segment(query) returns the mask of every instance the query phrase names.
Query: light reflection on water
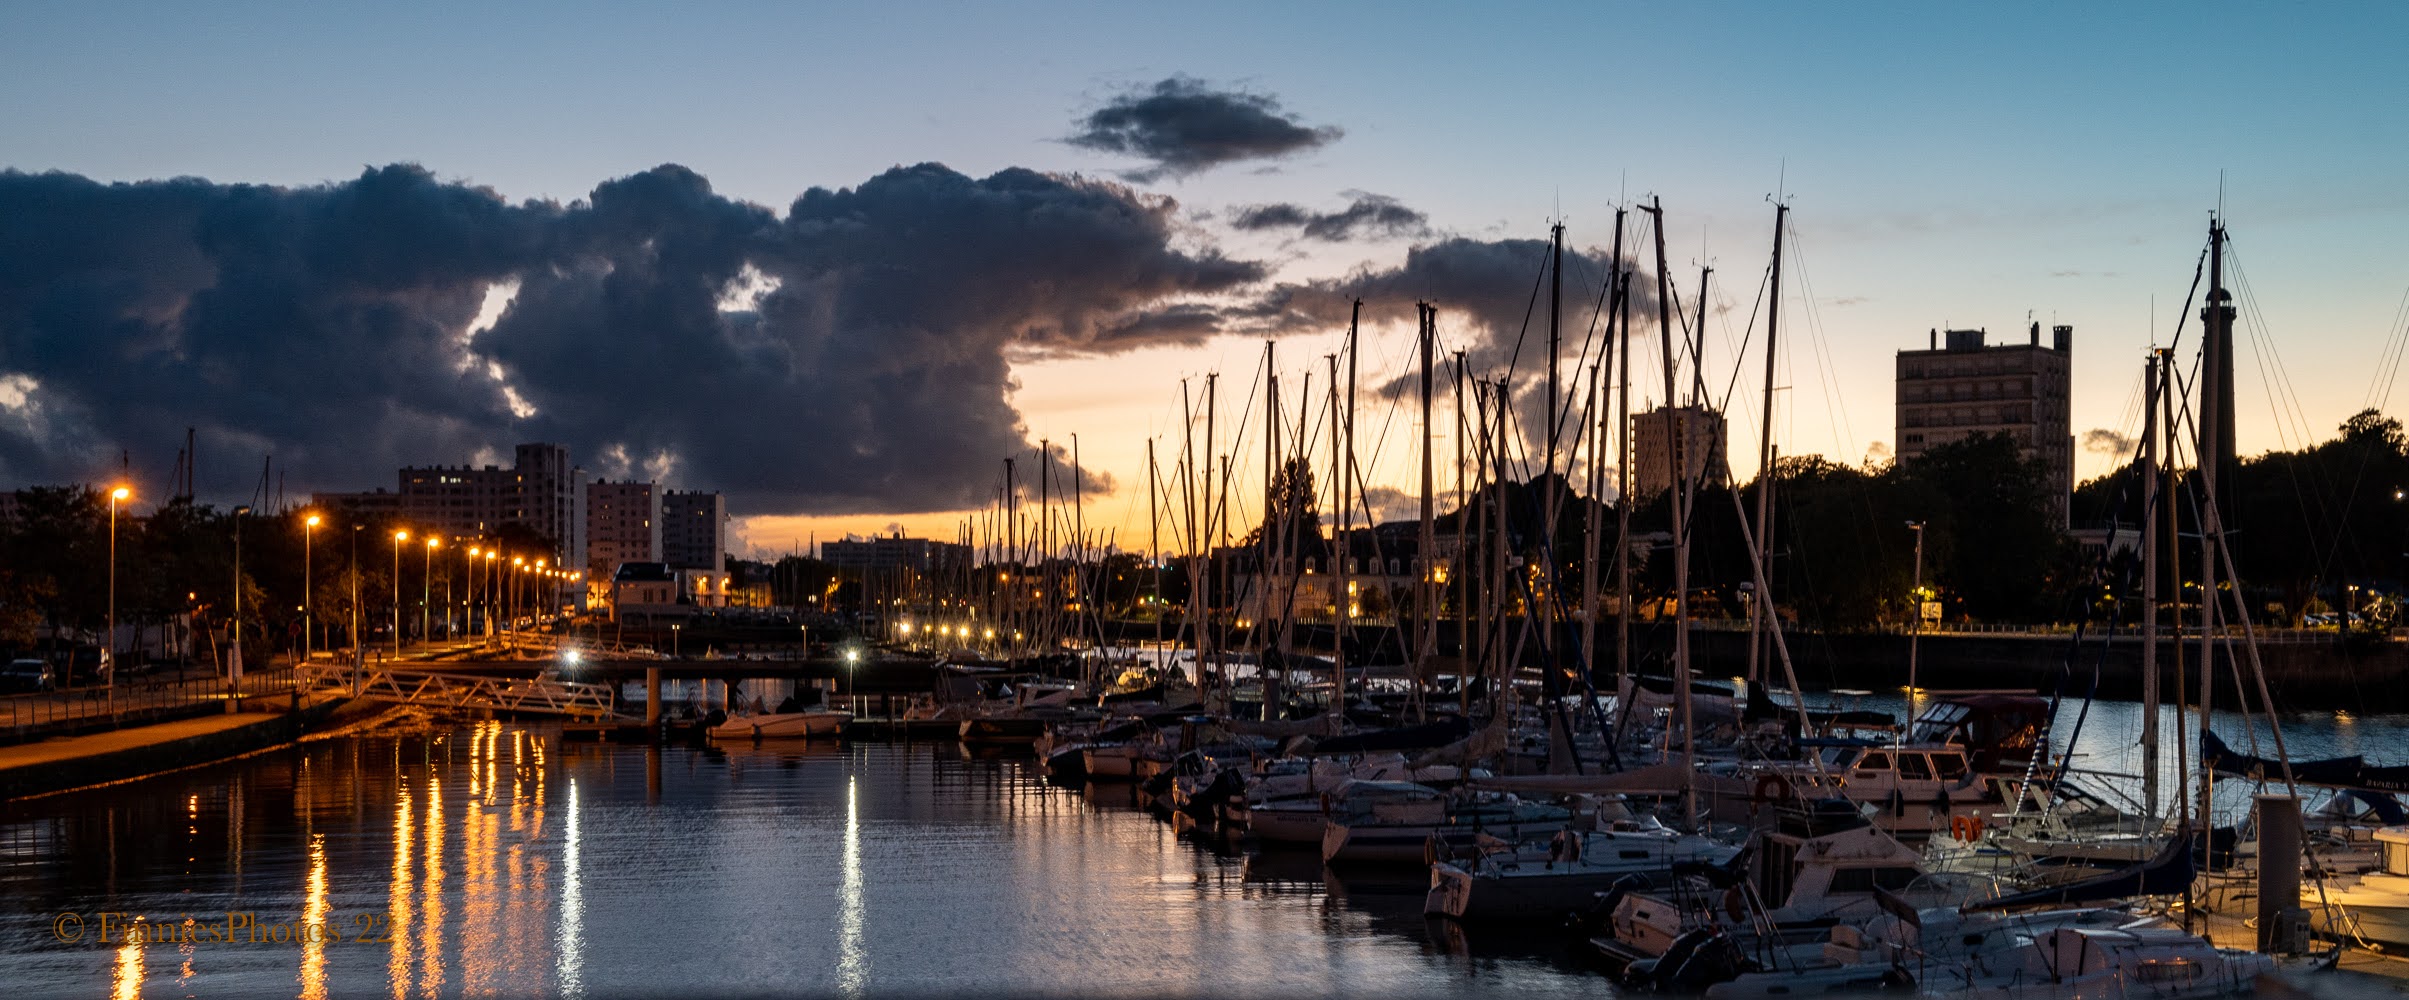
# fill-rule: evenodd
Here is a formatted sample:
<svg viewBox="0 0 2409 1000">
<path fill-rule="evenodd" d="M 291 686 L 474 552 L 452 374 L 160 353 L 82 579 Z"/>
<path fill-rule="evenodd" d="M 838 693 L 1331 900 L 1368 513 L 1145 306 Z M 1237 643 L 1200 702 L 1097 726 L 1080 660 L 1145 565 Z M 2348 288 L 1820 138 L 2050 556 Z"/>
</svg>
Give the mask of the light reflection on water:
<svg viewBox="0 0 2409 1000">
<path fill-rule="evenodd" d="M 989 992 L 1177 995 L 1434 994 L 1475 987 L 1596 995 L 1606 988 L 1565 943 L 1516 941 L 1464 955 L 1462 940 L 1421 920 L 1422 875 L 1329 882 L 1311 853 L 1255 857 L 1205 846 L 1141 810 L 1128 786 L 1103 786 L 1093 796 L 1043 783 L 1029 760 L 973 759 L 951 744 L 698 748 L 568 744 L 543 725 L 485 722 L 424 736 L 337 739 L 125 786 L 17 804 L 0 816 L 0 980 L 7 996 L 344 996 L 838 994 Z M 302 921 L 330 927 L 333 938 L 113 946 L 58 943 L 51 930 L 57 913 L 107 911 L 204 926 L 250 911 L 261 926 Z"/>
<path fill-rule="evenodd" d="M 9 996 L 451 996 L 472 995 L 1090 993 L 1183 996 L 1434 994 L 1481 990 L 1600 995 L 1612 992 L 1581 960 L 1573 938 L 1544 928 L 1485 934 L 1421 920 L 1422 876 L 1327 874 L 1311 852 L 1249 854 L 1206 845 L 1139 809 L 1130 785 L 1071 791 L 1039 781 L 1032 762 L 972 758 L 951 745 L 825 744 L 707 749 L 565 744 L 546 726 L 488 722 L 434 735 L 333 740 L 126 786 L 17 804 L 0 813 L 0 980 Z M 142 915 L 151 928 L 222 924 L 226 912 L 254 912 L 259 925 L 298 921 L 329 926 L 335 937 L 267 942 L 58 943 L 51 923 L 59 913 Z M 2317 715 L 2286 719 L 2288 743 L 2298 757 L 2367 753 L 2379 763 L 2409 763 L 2409 718 Z M 2095 705 L 2074 745 L 2082 767 L 2131 771 L 2138 757 L 2136 705 Z M 2244 747 L 2240 721 L 2226 718 L 2218 732 Z"/>
</svg>

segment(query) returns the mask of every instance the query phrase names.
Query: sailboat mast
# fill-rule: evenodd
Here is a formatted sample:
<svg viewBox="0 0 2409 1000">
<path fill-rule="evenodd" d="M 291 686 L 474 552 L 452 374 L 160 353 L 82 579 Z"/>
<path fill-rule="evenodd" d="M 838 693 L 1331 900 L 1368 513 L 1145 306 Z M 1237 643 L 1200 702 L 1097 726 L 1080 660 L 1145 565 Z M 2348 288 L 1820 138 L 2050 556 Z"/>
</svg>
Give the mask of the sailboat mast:
<svg viewBox="0 0 2409 1000">
<path fill-rule="evenodd" d="M 1217 373 L 1207 372 L 1205 391 L 1205 441 L 1202 479 L 1197 484 L 1190 504 L 1204 506 L 1205 512 L 1203 522 L 1192 545 L 1188 582 L 1191 594 L 1193 645 L 1198 662 L 1197 672 L 1200 699 L 1207 693 L 1206 668 L 1215 645 L 1211 632 L 1211 584 L 1214 566 L 1213 527 L 1216 510 L 1212 494 L 1215 484 L 1213 469 Z M 1226 507 L 1226 487 L 1224 483 L 1221 504 Z M 1206 699 L 1208 711 L 1212 704 Z"/>
<path fill-rule="evenodd" d="M 1328 398 L 1329 439 L 1332 456 L 1333 477 L 1338 480 L 1332 492 L 1338 518 L 1332 525 L 1331 563 L 1330 567 L 1333 651 L 1331 678 L 1332 688 L 1327 710 L 1334 719 L 1343 714 L 1344 692 L 1347 673 L 1346 632 L 1347 593 L 1346 502 L 1345 463 L 1342 452 L 1338 357 L 1334 354 L 1327 356 L 1330 379 Z"/>
<path fill-rule="evenodd" d="M 2137 461 L 2137 472 L 2144 485 L 2141 558 L 2143 562 L 2141 623 L 2143 638 L 2141 657 L 2142 685 L 2142 709 L 2141 730 L 2144 830 L 2154 829 L 2158 814 L 2159 790 L 2158 728 L 2161 698 L 2157 659 L 2158 620 L 2156 602 L 2158 546 L 2152 515 L 2159 500 L 2156 474 L 2158 381 L 2156 352 L 2145 363 L 2144 432 Z"/>
<path fill-rule="evenodd" d="M 1456 670 L 1459 715 L 1469 717 L 1469 666 L 1472 661 L 1473 646 L 1470 625 L 1470 598 L 1472 591 L 1473 568 L 1463 562 L 1472 550 L 1467 543 L 1472 527 L 1467 490 L 1467 441 L 1468 433 L 1464 352 L 1454 352 L 1454 390 L 1455 510 L 1454 533 L 1456 541 L 1455 617 L 1458 639 Z M 1435 331 L 1435 313 L 1434 309 L 1432 323 Z"/>
<path fill-rule="evenodd" d="M 1760 458 L 1755 516 L 1755 535 L 1760 549 L 1758 557 L 1766 567 L 1769 582 L 1772 553 L 1771 496 L 1775 467 L 1772 442 L 1775 422 L 1775 386 L 1781 293 L 1782 249 L 1787 207 L 1777 201 L 1768 302 L 1768 332 L 1765 350 Z M 1765 630 L 1780 627 L 1770 593 L 1758 592 L 1750 605 L 1751 633 L 1745 680 L 1752 686 L 1759 682 Z"/>
<path fill-rule="evenodd" d="M 1255 644 L 1258 651 L 1258 674 L 1262 684 L 1263 711 L 1265 720 L 1277 719 L 1278 692 L 1275 676 L 1269 665 L 1270 657 L 1261 655 L 1268 647 L 1264 640 L 1273 616 L 1273 588 L 1285 575 L 1279 561 L 1282 555 L 1280 540 L 1285 536 L 1275 523 L 1279 464 L 1279 395 L 1274 343 L 1267 341 L 1264 366 L 1266 382 L 1265 439 L 1265 497 L 1259 543 L 1262 549 L 1259 592 L 1260 610 L 1255 622 Z"/>
<path fill-rule="evenodd" d="M 1418 720 L 1421 713 L 1424 684 L 1435 678 L 1428 672 L 1435 652 L 1438 607 L 1438 585 L 1433 573 L 1436 562 L 1432 412 L 1435 311 L 1427 302 L 1417 302 L 1419 339 L 1421 432 L 1420 449 L 1420 519 L 1416 557 L 1413 563 L 1417 575 L 1414 603 L 1418 633 L 1413 661 L 1414 680 L 1410 689 Z"/>
<path fill-rule="evenodd" d="M 1614 556 L 1617 594 L 1617 643 L 1616 658 L 1618 699 L 1622 699 L 1630 683 L 1631 638 L 1630 536 L 1632 505 L 1631 475 L 1630 408 L 1631 377 L 1630 268 L 1620 253 L 1625 210 L 1617 209 L 1617 333 L 1620 343 L 1616 395 L 1616 425 L 1617 531 Z M 1618 704 L 1618 713 L 1628 705 Z"/>
<path fill-rule="evenodd" d="M 1494 435 L 1491 450 L 1491 484 L 1494 494 L 1492 507 L 1495 530 L 1494 544 L 1489 548 L 1492 572 L 1490 593 L 1497 629 L 1491 643 L 1496 687 L 1492 695 L 1493 710 L 1510 722 L 1514 698 L 1514 649 L 1503 639 L 1506 628 L 1506 602 L 1512 592 L 1507 583 L 1511 523 L 1507 501 L 1507 444 L 1509 431 L 1510 389 L 1508 380 L 1502 378 L 1496 383 L 1492 396 L 1495 412 Z"/>
<path fill-rule="evenodd" d="M 1687 613 L 1688 543 L 1684 484 L 1688 481 L 1685 431 L 1676 414 L 1678 353 L 1674 342 L 1663 216 L 1659 197 L 1646 209 L 1652 217 L 1656 261 L 1658 317 L 1663 358 L 1663 377 L 1671 469 L 1671 526 L 1675 549 L 1675 575 L 1673 599 L 1675 610 L 1674 656 L 1670 674 L 1675 691 L 1681 742 L 1681 761 L 1685 774 L 1695 768 Z M 1684 822 L 1694 829 L 1697 816 L 1694 783 L 1684 780 Z"/>
<path fill-rule="evenodd" d="M 1533 588 L 1538 599 L 1526 608 L 1526 620 L 1536 623 L 1545 639 L 1541 647 L 1545 660 L 1543 693 L 1558 688 L 1560 669 L 1556 624 L 1556 616 L 1559 588 L 1555 543 L 1561 504 L 1558 474 L 1559 433 L 1563 403 L 1559 383 L 1564 226 L 1559 222 L 1551 226 L 1549 337 L 1545 361 L 1547 394 L 1544 467 L 1540 479 L 1544 485 L 1543 518 L 1535 554 L 1541 572 L 1541 588 Z"/>
</svg>

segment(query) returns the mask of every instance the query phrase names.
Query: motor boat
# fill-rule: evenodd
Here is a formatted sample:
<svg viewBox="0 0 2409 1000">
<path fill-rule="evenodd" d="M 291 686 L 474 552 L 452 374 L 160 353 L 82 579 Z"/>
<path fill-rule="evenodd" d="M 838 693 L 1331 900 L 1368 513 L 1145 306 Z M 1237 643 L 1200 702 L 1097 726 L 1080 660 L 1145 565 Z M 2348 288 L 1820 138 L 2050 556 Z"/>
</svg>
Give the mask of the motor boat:
<svg viewBox="0 0 2409 1000">
<path fill-rule="evenodd" d="M 2130 926 L 2121 928 L 2060 927 L 2037 937 L 2027 946 L 2002 953 L 1978 953 L 1958 971 L 1932 974 L 1920 984 L 1925 992 L 1981 1000 L 2121 1000 L 2125 998 L 2184 1000 L 2256 993 L 2260 979 L 2276 969 L 2272 956 L 2216 946 L 2203 938 L 2169 926 Z"/>
<path fill-rule="evenodd" d="M 706 731 L 714 739 L 780 739 L 840 736 L 844 727 L 853 717 L 851 712 L 831 710 L 808 710 L 791 712 L 744 714 L 729 717 Z"/>
<path fill-rule="evenodd" d="M 1572 811 L 1561 807 L 1525 801 L 1510 794 L 1484 793 L 1458 796 L 1407 781 L 1354 781 L 1335 794 L 1325 819 L 1321 843 L 1325 862 L 1424 864 L 1476 844 L 1482 835 L 1510 844 L 1550 836 L 1570 822 Z"/>
<path fill-rule="evenodd" d="M 1881 897 L 1889 893 L 1915 907 L 1958 906 L 1990 895 L 1992 885 L 1962 876 L 1928 874 L 1921 854 L 1864 819 L 1847 800 L 1833 799 L 1798 810 L 1782 810 L 1777 827 L 1758 832 L 1741 871 L 1708 874 L 1679 882 L 1668 891 L 1628 892 L 1613 901 L 1606 934 L 1591 941 L 1608 960 L 1627 964 L 1663 958 L 1691 932 L 1727 932 L 1749 949 L 1819 943 L 1839 924 L 1864 924 L 1884 915 Z"/>
<path fill-rule="evenodd" d="M 1424 913 L 1464 920 L 1554 919 L 1592 907 L 1598 897 L 1631 876 L 1668 881 L 1683 864 L 1728 864 L 1741 848 L 1711 838 L 1674 831 L 1652 817 L 1611 821 L 1606 829 L 1594 831 L 1558 830 L 1542 854 L 1497 841 L 1469 859 L 1433 863 Z"/>
</svg>

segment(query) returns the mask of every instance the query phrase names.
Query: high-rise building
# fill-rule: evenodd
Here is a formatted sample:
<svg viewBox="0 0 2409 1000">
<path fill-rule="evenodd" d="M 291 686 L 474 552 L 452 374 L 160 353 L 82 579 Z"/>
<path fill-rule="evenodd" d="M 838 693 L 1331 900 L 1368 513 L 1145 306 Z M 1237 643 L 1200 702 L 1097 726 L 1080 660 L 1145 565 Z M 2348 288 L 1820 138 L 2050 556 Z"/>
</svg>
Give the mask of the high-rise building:
<svg viewBox="0 0 2409 1000">
<path fill-rule="evenodd" d="M 726 515 L 724 499 L 716 492 L 666 490 L 660 493 L 661 559 L 673 568 L 707 570 L 715 574 L 725 571 L 724 528 Z"/>
<path fill-rule="evenodd" d="M 842 573 L 873 574 L 904 570 L 922 577 L 957 572 L 970 567 L 971 551 L 968 545 L 897 536 L 887 537 L 855 538 L 821 543 L 820 557 Z"/>
<path fill-rule="evenodd" d="M 1653 498 L 1672 487 L 1677 466 L 1685 471 L 1689 479 L 1704 486 L 1723 486 L 1729 482 L 1725 419 L 1720 413 L 1701 405 L 1659 407 L 1634 416 L 1632 429 L 1634 457 L 1633 490 L 1639 499 Z"/>
<path fill-rule="evenodd" d="M 535 443 L 518 445 L 512 468 L 457 466 L 412 467 L 399 470 L 398 508 L 390 512 L 421 530 L 459 537 L 491 536 L 510 524 L 522 525 L 552 542 L 551 558 L 557 565 L 585 554 L 584 470 L 571 466 L 565 446 Z M 323 496 L 333 506 L 374 508 L 373 493 Z"/>
<path fill-rule="evenodd" d="M 586 497 L 587 542 L 586 559 L 589 580 L 610 581 L 622 563 L 662 562 L 663 533 L 661 493 L 654 483 L 627 481 L 615 483 L 602 479 L 588 485 Z"/>
<path fill-rule="evenodd" d="M 2027 344 L 1986 345 L 1983 329 L 1933 331 L 1926 351 L 1898 351 L 1896 365 L 1896 455 L 1903 460 L 1918 457 L 1934 447 L 1979 434 L 2003 434 L 2015 441 L 2025 459 L 2039 461 L 2044 471 L 2054 523 L 2066 527 L 2073 479 L 2073 439 L 2071 435 L 2071 359 L 2073 326 L 2054 325 L 2049 345 L 2042 342 L 2040 324 L 2032 323 Z"/>
</svg>

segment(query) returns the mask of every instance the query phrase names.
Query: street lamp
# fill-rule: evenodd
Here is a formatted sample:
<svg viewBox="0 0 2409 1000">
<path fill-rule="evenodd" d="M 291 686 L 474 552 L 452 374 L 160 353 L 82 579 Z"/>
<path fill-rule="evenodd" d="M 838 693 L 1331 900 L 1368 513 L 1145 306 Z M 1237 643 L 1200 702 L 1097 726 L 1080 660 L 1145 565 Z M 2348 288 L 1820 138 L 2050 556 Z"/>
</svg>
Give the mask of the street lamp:
<svg viewBox="0 0 2409 1000">
<path fill-rule="evenodd" d="M 400 626 L 401 579 L 400 546 L 409 539 L 409 532 L 405 530 L 396 530 L 393 536 L 393 556 L 394 560 L 392 621 L 393 629 L 394 656 L 397 660 L 401 657 L 402 637 Z"/>
<path fill-rule="evenodd" d="M 1917 658 L 1923 612 L 1924 597 L 1922 593 L 1920 579 L 1925 523 L 1918 521 L 1908 521 L 1907 525 L 1915 534 L 1915 548 L 1913 576 L 1914 604 L 1911 629 L 1908 696 L 1908 721 L 1912 724 L 1915 717 L 1915 706 L 1918 694 Z"/>
<path fill-rule="evenodd" d="M 232 640 L 228 662 L 227 676 L 230 687 L 239 687 L 242 678 L 240 612 L 243 579 L 241 569 L 241 530 L 242 518 L 251 512 L 250 506 L 238 506 L 233 509 L 234 561 L 233 600 L 232 605 Z"/>
<path fill-rule="evenodd" d="M 499 603 L 499 550 L 488 548 L 483 556 L 489 565 L 484 569 L 488 576 L 486 582 L 485 637 L 495 636 L 498 627 L 495 619 Z"/>
<path fill-rule="evenodd" d="M 510 628 L 515 631 L 517 627 L 516 617 L 517 605 L 521 598 L 520 591 L 523 571 L 526 561 L 522 555 L 512 557 L 510 584 L 508 590 L 508 600 L 505 609 L 505 614 Z"/>
<path fill-rule="evenodd" d="M 352 655 L 352 693 L 356 698 L 362 690 L 362 671 L 365 661 L 365 646 L 361 635 L 362 613 L 360 588 L 361 582 L 361 572 L 358 554 L 358 542 L 365 526 L 354 523 L 352 527 L 350 552 L 351 598 L 351 618 L 349 636 Z"/>
<path fill-rule="evenodd" d="M 303 602 L 304 620 L 304 663 L 310 659 L 313 646 L 311 631 L 313 627 L 311 609 L 314 602 L 311 588 L 312 548 L 314 529 L 323 521 L 318 513 L 309 513 L 304 518 L 305 555 L 304 560 L 304 598 Z"/>
<path fill-rule="evenodd" d="M 107 640 L 104 646 L 103 668 L 104 682 L 109 687 L 111 711 L 114 715 L 114 671 L 116 628 L 115 599 L 117 520 L 119 504 L 131 498 L 131 490 L 120 485 L 110 492 L 109 554 L 108 559 Z M 72 681 L 72 663 L 68 671 Z"/>
<path fill-rule="evenodd" d="M 464 625 L 470 626 L 472 632 L 476 619 L 475 615 L 477 575 L 481 568 L 479 561 L 483 551 L 481 547 L 473 546 L 466 551 L 464 558 L 464 574 L 466 578 L 466 599 L 463 604 Z"/>
<path fill-rule="evenodd" d="M 422 628 L 421 633 L 422 643 L 431 642 L 432 638 L 431 623 L 431 566 L 433 553 L 440 546 L 440 537 L 431 535 L 425 539 L 425 548 L 422 569 Z"/>
</svg>

